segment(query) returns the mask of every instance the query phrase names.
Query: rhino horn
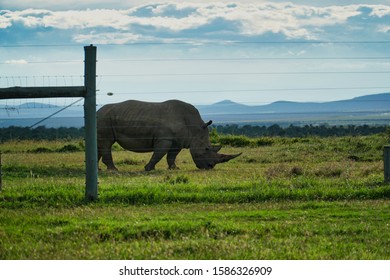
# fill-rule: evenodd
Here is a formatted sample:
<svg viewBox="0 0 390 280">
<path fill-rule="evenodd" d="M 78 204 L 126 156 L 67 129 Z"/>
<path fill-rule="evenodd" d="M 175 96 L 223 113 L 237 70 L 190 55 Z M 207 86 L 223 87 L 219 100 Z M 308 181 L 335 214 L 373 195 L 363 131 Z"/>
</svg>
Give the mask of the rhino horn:
<svg viewBox="0 0 390 280">
<path fill-rule="evenodd" d="M 243 153 L 240 153 L 232 155 L 221 154 L 217 154 L 217 159 L 218 163 L 223 163 L 235 158 L 241 155 Z"/>
</svg>

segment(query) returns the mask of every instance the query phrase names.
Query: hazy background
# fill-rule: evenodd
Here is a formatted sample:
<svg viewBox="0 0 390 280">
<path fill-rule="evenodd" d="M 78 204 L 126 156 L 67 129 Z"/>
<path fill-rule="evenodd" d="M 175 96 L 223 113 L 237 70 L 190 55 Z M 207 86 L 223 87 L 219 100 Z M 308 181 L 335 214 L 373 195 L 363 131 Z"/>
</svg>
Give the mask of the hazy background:
<svg viewBox="0 0 390 280">
<path fill-rule="evenodd" d="M 278 100 L 323 102 L 390 91 L 390 6 L 388 1 L 212 1 L 34 1 L 28 1 L 0 1 L 0 87 L 27 86 L 83 85 L 83 45 L 95 44 L 98 48 L 98 103 L 103 104 L 132 99 L 159 101 L 175 98 L 196 104 L 209 104 L 228 99 L 248 105 L 264 105 Z M 73 101 L 55 100 L 38 100 L 63 106 Z M 7 106 L 19 105 L 24 101 L 1 101 Z M 114 96 L 108 96 L 106 92 L 113 92 Z"/>
</svg>

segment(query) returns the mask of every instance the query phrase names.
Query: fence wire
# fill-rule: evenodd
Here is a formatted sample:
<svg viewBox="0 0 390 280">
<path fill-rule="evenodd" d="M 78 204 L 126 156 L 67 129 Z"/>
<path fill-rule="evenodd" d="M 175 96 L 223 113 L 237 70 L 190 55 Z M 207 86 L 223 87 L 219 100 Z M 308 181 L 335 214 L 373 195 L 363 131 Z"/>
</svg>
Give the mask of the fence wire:
<svg viewBox="0 0 390 280">
<path fill-rule="evenodd" d="M 299 94 L 305 94 L 307 102 L 315 102 L 325 95 L 336 95 L 340 92 L 347 92 L 351 95 L 362 92 L 373 93 L 390 91 L 390 85 L 388 77 L 390 73 L 390 57 L 373 52 L 369 55 L 352 53 L 347 55 L 336 55 L 331 52 L 319 54 L 294 57 L 275 54 L 261 54 L 262 47 L 286 46 L 321 47 L 328 46 L 351 47 L 390 44 L 389 40 L 367 41 L 358 41 L 250 42 L 231 41 L 207 42 L 146 42 L 123 44 L 99 44 L 99 52 L 102 48 L 102 54 L 98 56 L 98 106 L 128 99 L 145 99 L 159 101 L 163 99 L 187 99 L 192 96 L 221 97 L 234 94 L 239 97 L 248 96 L 244 103 L 248 105 L 265 105 L 271 103 L 271 95 L 280 93 L 288 94 L 293 102 Z M 11 61 L 0 61 L 0 87 L 27 86 L 73 86 L 83 84 L 84 76 L 71 73 L 63 73 L 62 68 L 83 63 L 80 59 L 73 58 L 68 59 L 25 59 L 21 65 L 13 65 Z M 56 99 L 47 100 L 9 100 L 0 103 L 0 113 L 4 112 L 2 119 L 17 117 L 23 120 L 23 110 L 34 110 L 38 112 L 46 107 L 61 108 L 76 108 L 83 106 L 74 100 Z M 178 47 L 184 46 L 188 50 L 197 46 L 208 48 L 237 46 L 242 48 L 243 56 L 234 55 L 229 57 L 223 54 L 213 57 L 201 52 L 194 57 L 173 56 L 170 50 L 166 56 L 165 50 Z M 18 45 L 0 45 L 3 50 L 24 48 L 26 53 L 36 50 L 80 51 L 81 44 L 22 44 Z M 148 56 L 146 50 L 144 54 L 138 52 L 130 57 L 117 58 L 112 49 L 119 48 L 124 49 L 128 53 L 140 46 L 144 48 L 161 48 L 161 56 Z M 42 65 L 50 65 L 53 72 L 33 75 L 29 74 L 13 75 L 9 69 L 16 67 L 20 70 L 27 67 L 30 72 Z M 276 69 L 263 69 L 259 70 L 256 63 L 271 65 L 277 65 Z M 187 88 L 178 88 L 177 83 L 184 79 L 188 82 Z M 257 53 L 252 51 L 245 55 L 248 46 L 255 46 L 260 49 Z M 213 64 L 224 65 L 223 71 L 211 69 Z M 334 80 L 340 81 L 344 79 L 349 81 L 343 84 L 339 82 L 337 86 L 331 85 Z M 285 78 L 289 76 L 292 81 L 281 87 Z M 161 83 L 161 90 L 152 90 L 156 83 Z M 372 102 L 367 98 L 363 100 L 350 100 L 350 102 Z M 238 62 L 249 67 L 248 69 L 236 67 Z M 246 83 L 249 79 L 257 81 L 252 85 Z M 114 92 L 113 98 L 107 97 L 107 92 Z M 351 63 L 359 69 L 350 70 Z M 178 63 L 179 66 L 172 67 L 171 63 Z M 293 113 L 298 117 L 305 113 Z M 174 70 L 181 66 L 180 71 Z M 361 66 L 368 63 L 365 68 Z M 356 80 L 351 85 L 351 80 Z M 381 102 L 387 103 L 388 99 Z M 229 113 L 234 116 L 235 112 Z M 256 93 L 260 93 L 252 98 Z"/>
</svg>

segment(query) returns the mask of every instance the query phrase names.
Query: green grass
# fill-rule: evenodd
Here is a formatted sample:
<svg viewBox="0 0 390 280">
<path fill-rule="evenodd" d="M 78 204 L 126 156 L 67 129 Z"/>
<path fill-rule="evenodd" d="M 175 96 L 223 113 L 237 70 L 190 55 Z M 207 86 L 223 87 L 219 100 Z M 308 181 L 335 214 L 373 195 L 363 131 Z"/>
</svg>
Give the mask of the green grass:
<svg viewBox="0 0 390 280">
<path fill-rule="evenodd" d="M 99 175 L 99 200 L 88 204 L 84 199 L 85 185 L 83 144 L 78 140 L 68 141 L 31 141 L 7 142 L 0 145 L 3 163 L 3 189 L 0 193 L 0 259 L 390 259 L 390 185 L 383 182 L 383 145 L 387 143 L 385 135 L 376 135 L 368 137 L 287 138 L 249 139 L 249 146 L 241 147 L 224 146 L 223 153 L 243 152 L 243 155 L 228 163 L 218 165 L 213 171 L 197 170 L 188 151 L 182 151 L 176 161 L 181 170 L 168 170 L 164 159 L 157 166 L 156 171 L 144 172 L 143 168 L 151 154 L 134 154 L 115 147 L 114 156 L 119 172 L 106 171 L 103 165 Z"/>
<path fill-rule="evenodd" d="M 343 259 L 388 259 L 389 239 L 389 203 L 383 200 L 371 201 L 352 202 L 273 202 L 242 204 L 211 204 L 205 203 L 191 204 L 165 204 L 138 206 L 123 206 L 81 205 L 70 208 L 28 208 L 15 210 L 11 209 L 3 209 L 0 222 L 7 225 L 1 231 L 1 259 L 178 259 Z"/>
</svg>

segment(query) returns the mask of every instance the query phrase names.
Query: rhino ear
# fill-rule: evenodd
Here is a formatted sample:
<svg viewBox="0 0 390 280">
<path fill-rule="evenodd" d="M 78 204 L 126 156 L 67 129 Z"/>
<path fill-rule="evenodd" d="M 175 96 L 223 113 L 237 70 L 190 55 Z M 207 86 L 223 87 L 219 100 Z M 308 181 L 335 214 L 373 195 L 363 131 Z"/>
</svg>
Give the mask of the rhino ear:
<svg viewBox="0 0 390 280">
<path fill-rule="evenodd" d="M 210 120 L 201 127 L 204 128 L 205 128 L 212 124 L 212 120 Z"/>
</svg>

